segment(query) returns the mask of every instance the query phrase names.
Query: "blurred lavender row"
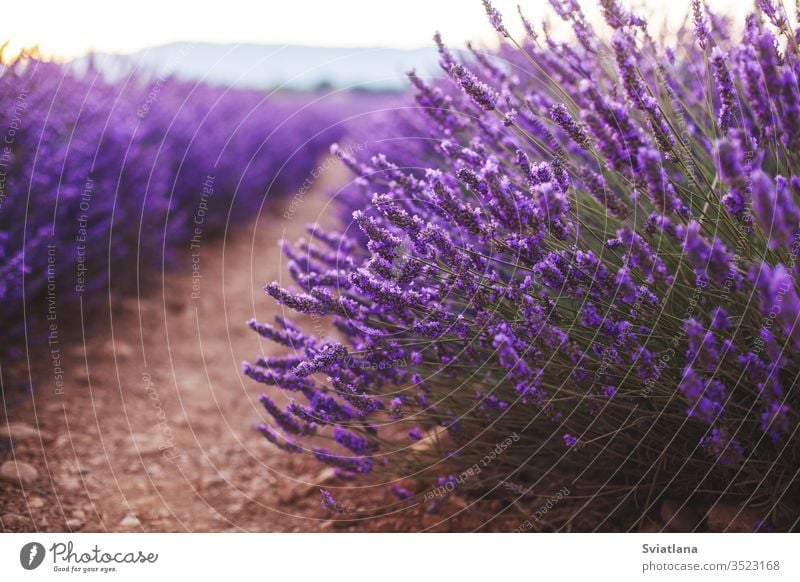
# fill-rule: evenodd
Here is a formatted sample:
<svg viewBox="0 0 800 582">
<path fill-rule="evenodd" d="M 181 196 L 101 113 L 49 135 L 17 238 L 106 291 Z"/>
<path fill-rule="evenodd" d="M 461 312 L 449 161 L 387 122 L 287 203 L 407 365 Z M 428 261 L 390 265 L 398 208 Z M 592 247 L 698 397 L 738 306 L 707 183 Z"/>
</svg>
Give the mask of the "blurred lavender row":
<svg viewBox="0 0 800 582">
<path fill-rule="evenodd" d="M 297 190 L 328 153 L 329 143 L 343 139 L 348 126 L 358 125 L 365 115 L 392 97 L 365 94 L 262 91 L 211 86 L 166 76 L 146 78 L 133 72 L 109 82 L 93 65 L 80 74 L 74 68 L 24 55 L 0 68 L 0 317 L 3 333 L 0 361 L 3 371 L 22 360 L 27 348 L 46 348 L 53 335 L 75 332 L 81 298 L 84 308 L 107 301 L 109 285 L 117 294 L 135 290 L 137 275 L 142 292 L 148 292 L 148 274 L 172 265 L 200 234 L 204 240 L 224 232 L 228 224 L 242 222 Z"/>
</svg>

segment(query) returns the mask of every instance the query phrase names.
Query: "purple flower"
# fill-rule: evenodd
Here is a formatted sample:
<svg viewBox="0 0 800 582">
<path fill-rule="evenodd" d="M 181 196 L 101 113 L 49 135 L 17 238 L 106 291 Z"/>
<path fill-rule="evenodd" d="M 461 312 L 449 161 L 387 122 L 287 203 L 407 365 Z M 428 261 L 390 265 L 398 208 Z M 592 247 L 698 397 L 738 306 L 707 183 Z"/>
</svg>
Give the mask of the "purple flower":
<svg viewBox="0 0 800 582">
<path fill-rule="evenodd" d="M 268 397 L 264 394 L 261 394 L 259 399 L 264 407 L 272 416 L 276 423 L 284 432 L 304 436 L 314 434 L 316 427 L 312 424 L 300 424 L 294 416 L 282 410 Z"/>
<path fill-rule="evenodd" d="M 723 465 L 734 465 L 739 463 L 743 455 L 743 449 L 740 443 L 734 439 L 732 439 L 726 430 L 714 426 L 710 430 L 708 435 L 701 440 L 700 444 L 712 455 L 716 458 L 717 462 Z"/>
<path fill-rule="evenodd" d="M 678 233 L 683 239 L 683 248 L 687 261 L 694 269 L 699 281 L 703 282 L 709 279 L 722 287 L 729 279 L 737 288 L 741 278 L 733 261 L 733 256 L 721 241 L 715 236 L 710 244 L 701 232 L 699 223 L 692 220 L 685 229 L 681 228 Z"/>
<path fill-rule="evenodd" d="M 603 16 L 609 26 L 615 29 L 625 26 L 636 26 L 643 27 L 646 25 L 646 21 L 628 12 L 622 8 L 617 0 L 599 0 L 599 2 Z"/>
<path fill-rule="evenodd" d="M 399 397 L 391 398 L 390 404 L 390 408 L 389 412 L 391 417 L 395 419 L 400 419 L 403 415 L 403 399 Z"/>
<path fill-rule="evenodd" d="M 305 360 L 295 367 L 293 371 L 294 376 L 301 378 L 320 371 L 325 370 L 347 358 L 348 354 L 347 350 L 343 345 L 336 343 L 325 343 L 317 350 L 313 350 L 312 355 L 309 359 Z"/>
<path fill-rule="evenodd" d="M 606 183 L 600 175 L 584 168 L 581 178 L 584 186 L 592 196 L 596 200 L 602 205 L 607 208 L 610 213 L 620 219 L 625 219 L 629 214 L 629 209 L 627 203 L 612 189 L 607 187 Z"/>
<path fill-rule="evenodd" d="M 328 490 L 323 488 L 318 488 L 321 496 L 321 501 L 322 507 L 329 510 L 339 514 L 343 514 L 346 513 L 346 508 L 340 503 L 334 500 L 331 494 Z"/>
<path fill-rule="evenodd" d="M 780 329 L 785 336 L 792 339 L 795 348 L 800 347 L 800 327 L 797 320 L 800 316 L 800 298 L 798 294 L 794 276 L 781 263 L 773 267 L 763 263 L 758 267 L 754 267 L 751 273 L 751 277 L 758 292 L 762 314 L 770 320 L 774 320 L 779 323 Z"/>
<path fill-rule="evenodd" d="M 753 164 L 752 153 L 747 154 L 742 144 L 739 140 L 726 139 L 718 142 L 715 153 L 719 160 L 718 167 L 721 179 L 728 185 L 728 192 L 723 196 L 722 201 L 728 211 L 741 222 L 745 221 L 747 207 L 752 199 L 751 192 L 766 185 L 760 172 L 753 173 L 752 168 Z"/>
<path fill-rule="evenodd" d="M 769 435 L 774 443 L 779 443 L 790 431 L 789 409 L 787 405 L 777 400 L 771 400 L 766 406 L 765 410 L 761 415 L 761 427 L 762 431 Z"/>
<path fill-rule="evenodd" d="M 714 75 L 717 82 L 719 96 L 721 105 L 718 117 L 718 122 L 722 135 L 726 135 L 734 115 L 736 107 L 736 97 L 734 85 L 729 71 L 724 53 L 716 46 L 712 49 L 711 58 L 711 62 L 714 68 Z"/>
<path fill-rule="evenodd" d="M 712 312 L 712 319 L 711 326 L 717 330 L 722 331 L 727 331 L 731 329 L 731 325 L 728 314 L 725 309 L 721 307 L 716 307 Z"/>
<path fill-rule="evenodd" d="M 334 440 L 357 455 L 363 456 L 374 452 L 378 447 L 376 443 L 368 438 L 357 435 L 339 426 L 335 426 L 333 433 Z"/>
<path fill-rule="evenodd" d="M 708 372 L 713 372 L 720 363 L 720 355 L 716 338 L 711 331 L 706 331 L 700 323 L 691 317 L 684 325 L 684 329 L 689 343 L 689 347 L 686 354 L 687 358 L 690 362 L 699 364 Z"/>
<path fill-rule="evenodd" d="M 787 18 L 782 4 L 773 0 L 756 0 L 756 6 L 769 18 L 773 25 L 780 29 L 782 29 L 786 24 L 788 19 Z"/>
<path fill-rule="evenodd" d="M 495 29 L 498 32 L 505 37 L 509 37 L 508 32 L 503 23 L 501 14 L 494 8 L 489 0 L 482 0 L 486 12 L 491 24 Z"/>
<path fill-rule="evenodd" d="M 488 85 L 478 80 L 476 76 L 464 66 L 456 63 L 450 70 L 450 73 L 459 84 L 466 95 L 472 98 L 475 103 L 484 110 L 489 111 L 496 109 L 497 95 Z"/>
<path fill-rule="evenodd" d="M 686 413 L 691 417 L 696 417 L 708 424 L 713 423 L 722 413 L 726 397 L 726 391 L 724 385 L 717 380 L 705 381 L 695 374 L 691 366 L 686 366 L 678 389 L 684 394 L 689 406 Z"/>
<path fill-rule="evenodd" d="M 639 269 L 646 277 L 649 283 L 658 283 L 671 284 L 673 279 L 662 259 L 660 259 L 645 240 L 626 225 L 617 232 L 617 236 L 624 249 L 628 251 L 625 256 L 629 261 L 631 265 Z"/>
<path fill-rule="evenodd" d="M 588 149 L 589 138 L 584 128 L 573 120 L 564 104 L 555 104 L 550 109 L 549 113 L 552 120 L 556 123 L 572 138 L 574 142 L 582 148 Z"/>
<path fill-rule="evenodd" d="M 538 38 L 538 35 L 534 29 L 530 21 L 523 14 L 521 6 L 518 5 L 518 13 L 521 21 L 526 32 L 528 36 L 532 41 L 536 42 Z"/>
<path fill-rule="evenodd" d="M 657 150 L 651 148 L 643 147 L 638 150 L 637 160 L 639 169 L 643 173 L 649 196 L 654 206 L 664 215 L 675 213 L 685 217 L 690 215 L 689 210 L 676 194 L 672 184 L 664 171 L 661 157 Z"/>
<path fill-rule="evenodd" d="M 781 246 L 788 248 L 792 245 L 800 233 L 800 211 L 794 202 L 795 193 L 800 192 L 800 188 L 791 187 L 783 176 L 777 175 L 774 184 L 763 171 L 756 171 L 752 180 L 753 206 L 757 222 L 763 231 L 769 238 L 771 248 L 775 249 Z"/>
<path fill-rule="evenodd" d="M 705 50 L 708 45 L 709 35 L 708 24 L 703 13 L 703 6 L 700 0 L 692 0 L 691 6 L 692 10 L 692 16 L 695 27 L 694 30 L 698 45 L 701 49 Z"/>
<path fill-rule="evenodd" d="M 624 266 L 618 270 L 614 280 L 616 287 L 615 292 L 624 302 L 630 304 L 635 302 L 639 293 L 638 289 L 631 275 L 630 267 Z"/>
<path fill-rule="evenodd" d="M 365 475 L 370 473 L 373 467 L 373 463 L 371 459 L 366 457 L 352 457 L 334 454 L 328 450 L 323 448 L 313 448 L 314 455 L 319 461 L 334 467 L 348 471 L 357 474 Z"/>
<path fill-rule="evenodd" d="M 282 440 L 277 433 L 270 427 L 264 424 L 260 424 L 255 427 L 266 439 L 285 451 L 291 453 L 300 453 L 304 449 L 291 440 L 285 437 Z"/>
</svg>

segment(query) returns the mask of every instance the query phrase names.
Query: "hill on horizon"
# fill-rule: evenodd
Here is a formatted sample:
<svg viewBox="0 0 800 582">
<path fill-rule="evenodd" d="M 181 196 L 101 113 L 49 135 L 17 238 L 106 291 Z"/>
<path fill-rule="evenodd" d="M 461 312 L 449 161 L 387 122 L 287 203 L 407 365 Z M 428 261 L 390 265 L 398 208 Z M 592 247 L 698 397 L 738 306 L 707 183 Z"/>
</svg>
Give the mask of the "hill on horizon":
<svg viewBox="0 0 800 582">
<path fill-rule="evenodd" d="M 414 68 L 422 76 L 439 75 L 435 48 L 402 49 L 378 47 L 352 48 L 322 47 L 293 45 L 243 44 L 220 44 L 201 42 L 175 42 L 127 54 L 95 53 L 75 59 L 70 63 L 79 71 L 85 71 L 91 59 L 100 70 L 110 78 L 119 78 L 134 69 L 154 77 L 176 76 L 185 80 L 203 81 L 211 84 L 250 89 L 281 88 L 293 90 L 311 90 L 324 87 L 358 90 L 387 91 L 401 90 L 407 86 L 406 72 Z"/>
</svg>

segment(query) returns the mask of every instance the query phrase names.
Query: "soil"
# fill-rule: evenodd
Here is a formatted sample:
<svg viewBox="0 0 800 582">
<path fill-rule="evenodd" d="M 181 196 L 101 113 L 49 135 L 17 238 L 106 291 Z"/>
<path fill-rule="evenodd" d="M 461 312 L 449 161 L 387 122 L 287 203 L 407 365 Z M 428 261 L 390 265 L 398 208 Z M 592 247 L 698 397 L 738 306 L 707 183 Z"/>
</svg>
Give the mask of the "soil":
<svg viewBox="0 0 800 582">
<path fill-rule="evenodd" d="M 288 278 L 276 246 L 279 239 L 295 239 L 325 211 L 326 199 L 320 192 L 305 197 L 290 220 L 282 214 L 291 202 L 285 201 L 250 225 L 238 225 L 225 238 L 201 242 L 196 255 L 199 278 L 192 275 L 192 258 L 187 255 L 184 267 L 141 280 L 141 297 L 111 298 L 105 308 L 112 316 L 102 316 L 103 306 L 84 312 L 86 321 L 97 319 L 82 344 L 62 347 L 65 388 L 57 394 L 51 366 L 31 370 L 32 391 L 17 398 L 6 397 L 0 423 L 0 529 L 7 531 L 191 531 L 469 531 L 484 528 L 502 531 L 515 530 L 525 518 L 512 511 L 485 525 L 501 506 L 495 501 L 472 505 L 452 494 L 433 515 L 420 505 L 400 506 L 384 486 L 365 486 L 349 496 L 332 477 L 332 472 L 309 456 L 287 455 L 270 444 L 252 427 L 265 417 L 257 398 L 263 387 L 241 375 L 241 362 L 276 349 L 245 326 L 245 320 L 270 321 L 280 307 L 262 291 L 265 283 Z M 319 484 L 341 494 L 343 503 L 358 503 L 353 514 L 333 515 L 320 506 Z"/>
</svg>

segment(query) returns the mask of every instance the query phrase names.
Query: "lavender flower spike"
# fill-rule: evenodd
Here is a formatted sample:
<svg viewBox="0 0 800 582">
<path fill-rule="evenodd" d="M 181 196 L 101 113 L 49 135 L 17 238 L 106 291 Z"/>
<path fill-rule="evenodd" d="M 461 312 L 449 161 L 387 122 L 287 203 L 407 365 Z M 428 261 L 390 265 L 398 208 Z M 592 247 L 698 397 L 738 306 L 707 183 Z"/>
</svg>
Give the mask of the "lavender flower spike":
<svg viewBox="0 0 800 582">
<path fill-rule="evenodd" d="M 714 68 L 714 75 L 717 82 L 718 90 L 721 104 L 718 119 L 720 130 L 723 136 L 727 134 L 735 113 L 736 103 L 736 97 L 732 79 L 727 65 L 724 53 L 716 46 L 712 49 L 711 62 Z"/>
<path fill-rule="evenodd" d="M 491 24 L 495 29 L 498 32 L 502 35 L 507 38 L 510 36 L 505 26 L 502 21 L 502 16 L 491 4 L 490 0 L 482 0 L 486 12 Z"/>
<path fill-rule="evenodd" d="M 478 105 L 483 109 L 490 112 L 496 108 L 497 94 L 486 84 L 478 80 L 474 74 L 461 64 L 455 64 L 451 70 L 451 74 L 461 87 L 464 92 Z"/>
</svg>

